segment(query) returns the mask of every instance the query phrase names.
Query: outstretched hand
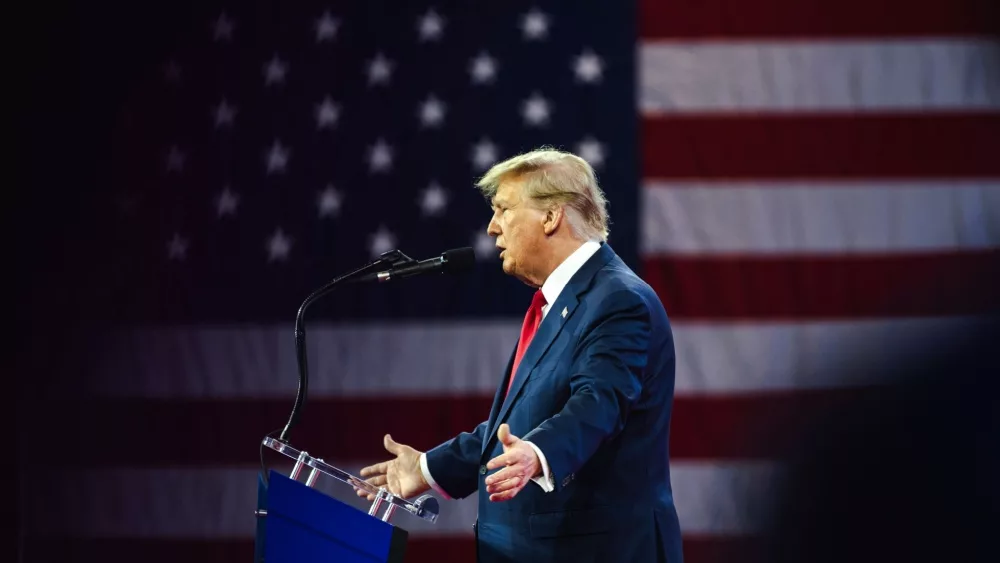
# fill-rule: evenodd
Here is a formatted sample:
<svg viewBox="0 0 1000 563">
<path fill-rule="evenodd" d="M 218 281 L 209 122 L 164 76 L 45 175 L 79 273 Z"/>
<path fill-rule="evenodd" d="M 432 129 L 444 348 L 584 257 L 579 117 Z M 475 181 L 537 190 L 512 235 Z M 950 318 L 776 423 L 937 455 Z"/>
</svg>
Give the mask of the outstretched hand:
<svg viewBox="0 0 1000 563">
<path fill-rule="evenodd" d="M 509 500 L 515 497 L 531 479 L 542 472 L 539 458 L 533 448 L 519 438 L 510 433 L 509 424 L 501 424 L 496 435 L 503 446 L 504 453 L 490 460 L 487 465 L 487 469 L 505 468 L 486 478 L 487 492 L 491 493 L 489 500 L 494 502 Z"/>
<path fill-rule="evenodd" d="M 420 452 L 409 446 L 395 442 L 390 435 L 386 434 L 383 441 L 385 449 L 396 458 L 362 468 L 359 475 L 367 480 L 366 482 L 376 487 L 384 487 L 395 496 L 408 499 L 430 489 L 429 485 L 424 478 L 420 466 Z M 375 495 L 364 490 L 356 488 L 357 495 L 371 501 L 375 500 Z"/>
</svg>

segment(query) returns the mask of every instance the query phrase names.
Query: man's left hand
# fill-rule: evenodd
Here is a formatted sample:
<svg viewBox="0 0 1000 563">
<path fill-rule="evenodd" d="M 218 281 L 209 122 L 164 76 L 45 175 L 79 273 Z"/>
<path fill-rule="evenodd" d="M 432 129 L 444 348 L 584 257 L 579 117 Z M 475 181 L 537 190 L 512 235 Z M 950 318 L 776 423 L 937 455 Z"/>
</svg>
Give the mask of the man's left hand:
<svg viewBox="0 0 1000 563">
<path fill-rule="evenodd" d="M 491 493 L 489 500 L 493 502 L 509 500 L 515 497 L 531 479 L 541 473 L 540 462 L 536 453 L 532 447 L 510 433 L 509 425 L 505 423 L 499 427 L 497 435 L 499 440 L 503 446 L 504 453 L 490 460 L 486 466 L 489 470 L 505 467 L 486 479 L 487 492 Z"/>
</svg>

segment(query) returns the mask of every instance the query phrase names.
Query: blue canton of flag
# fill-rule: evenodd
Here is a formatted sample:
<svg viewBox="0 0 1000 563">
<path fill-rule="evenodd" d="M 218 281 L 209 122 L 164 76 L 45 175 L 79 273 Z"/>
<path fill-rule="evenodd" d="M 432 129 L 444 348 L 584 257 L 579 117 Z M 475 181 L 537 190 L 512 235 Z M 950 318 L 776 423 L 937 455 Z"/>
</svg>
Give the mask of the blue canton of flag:
<svg viewBox="0 0 1000 563">
<path fill-rule="evenodd" d="M 637 266 L 638 164 L 634 63 L 635 35 L 633 8 L 610 6 L 578 13 L 568 5 L 512 2 L 499 4 L 366 2 L 342 5 L 259 3 L 218 8 L 206 26 L 178 39 L 165 61 L 130 96 L 117 136 L 120 239 L 127 251 L 116 264 L 121 313 L 145 321 L 271 321 L 292 319 L 300 302 L 312 289 L 394 247 L 419 260 L 453 247 L 473 246 L 480 261 L 474 274 L 458 279 L 415 279 L 395 287 L 346 289 L 313 307 L 317 316 L 343 319 L 520 316 L 530 297 L 527 288 L 502 273 L 493 240 L 485 233 L 491 210 L 472 184 L 494 162 L 546 144 L 574 152 L 592 162 L 610 202 L 612 245 L 632 266 Z"/>
</svg>

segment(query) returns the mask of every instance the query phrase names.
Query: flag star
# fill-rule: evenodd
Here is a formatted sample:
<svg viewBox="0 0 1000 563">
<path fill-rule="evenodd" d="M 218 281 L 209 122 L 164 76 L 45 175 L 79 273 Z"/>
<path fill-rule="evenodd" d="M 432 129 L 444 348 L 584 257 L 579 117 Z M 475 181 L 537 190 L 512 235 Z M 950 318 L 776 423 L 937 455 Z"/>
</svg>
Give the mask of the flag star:
<svg viewBox="0 0 1000 563">
<path fill-rule="evenodd" d="M 222 12 L 213 24 L 214 36 L 214 40 L 217 42 L 221 40 L 231 40 L 235 25 L 232 19 L 224 12 Z"/>
<path fill-rule="evenodd" d="M 232 125 L 237 112 L 237 108 L 229 104 L 227 100 L 223 98 L 213 111 L 214 116 L 215 126 L 217 129 L 227 125 Z"/>
<path fill-rule="evenodd" d="M 338 105 L 333 102 L 329 96 L 326 96 L 321 103 L 317 105 L 315 113 L 316 125 L 318 129 L 329 128 L 333 127 L 338 121 L 340 113 L 340 109 Z"/>
<path fill-rule="evenodd" d="M 368 71 L 368 75 L 369 85 L 388 83 L 390 79 L 392 70 L 392 62 L 381 53 L 378 53 L 375 58 L 369 62 Z"/>
<path fill-rule="evenodd" d="M 271 147 L 267 152 L 266 161 L 266 165 L 268 174 L 275 172 L 284 172 L 287 167 L 288 161 L 290 157 L 290 150 L 281 144 L 280 140 L 275 140 Z"/>
<path fill-rule="evenodd" d="M 548 16 L 534 7 L 532 10 L 525 14 L 522 18 L 521 26 L 524 38 L 531 40 L 542 39 L 547 35 L 548 31 L 549 21 Z"/>
<path fill-rule="evenodd" d="M 473 248 L 478 258 L 483 259 L 494 259 L 498 258 L 499 254 L 495 239 L 484 231 L 478 231 L 474 237 Z"/>
<path fill-rule="evenodd" d="M 174 233 L 172 238 L 167 244 L 168 258 L 172 260 L 181 260 L 185 259 L 189 243 L 185 238 L 181 237 L 178 233 Z"/>
<path fill-rule="evenodd" d="M 281 228 L 277 228 L 267 242 L 268 262 L 281 261 L 287 259 L 291 249 L 292 239 L 285 234 Z"/>
<path fill-rule="evenodd" d="M 577 80 L 586 83 L 597 83 L 601 82 L 603 70 L 603 60 L 591 51 L 587 50 L 576 58 L 574 65 L 574 70 Z"/>
<path fill-rule="evenodd" d="M 380 139 L 369 149 L 369 159 L 370 171 L 375 172 L 379 172 L 386 171 L 391 169 L 393 156 L 391 147 L 384 140 Z"/>
<path fill-rule="evenodd" d="M 498 157 L 497 155 L 498 151 L 497 146 L 488 139 L 482 139 L 473 146 L 472 157 L 474 165 L 477 170 L 485 170 L 490 166 L 497 161 Z"/>
<path fill-rule="evenodd" d="M 317 195 L 317 205 L 319 209 L 319 217 L 332 216 L 337 216 L 342 205 L 342 194 L 335 189 L 332 185 L 327 185 L 325 189 Z"/>
<path fill-rule="evenodd" d="M 219 195 L 216 200 L 217 217 L 222 217 L 226 215 L 234 215 L 239 202 L 239 196 L 231 190 L 230 186 L 227 185 Z"/>
<path fill-rule="evenodd" d="M 181 68 L 178 62 L 174 59 L 170 59 L 164 66 L 164 78 L 168 83 L 175 84 L 179 83 L 181 79 Z"/>
<path fill-rule="evenodd" d="M 491 83 L 495 80 L 495 76 L 497 71 L 497 61 L 484 52 L 479 54 L 476 58 L 472 59 L 469 70 L 472 76 L 472 80 L 473 84 Z"/>
<path fill-rule="evenodd" d="M 598 168 L 603 165 L 605 158 L 604 146 L 598 141 L 591 137 L 588 137 L 580 142 L 577 146 L 576 151 L 578 155 L 589 163 L 593 168 Z"/>
<path fill-rule="evenodd" d="M 393 233 L 384 227 L 384 225 L 380 225 L 378 229 L 370 238 L 370 249 L 372 257 L 378 257 L 384 253 L 394 249 L 396 245 L 396 241 Z"/>
<path fill-rule="evenodd" d="M 443 31 L 444 21 L 432 8 L 426 14 L 419 19 L 418 24 L 418 28 L 421 41 L 430 40 L 436 40 L 440 38 Z"/>
<path fill-rule="evenodd" d="M 531 97 L 522 104 L 522 115 L 526 124 L 534 126 L 544 125 L 549 121 L 550 109 L 550 103 L 538 93 L 534 93 Z"/>
<path fill-rule="evenodd" d="M 436 182 L 432 182 L 423 192 L 420 199 L 420 205 L 425 216 L 430 216 L 440 215 L 446 208 L 448 199 L 446 191 Z"/>
<path fill-rule="evenodd" d="M 172 145 L 169 150 L 166 157 L 166 168 L 168 172 L 182 172 L 185 165 L 186 155 L 176 145 Z"/>
<path fill-rule="evenodd" d="M 273 83 L 280 83 L 284 82 L 286 74 L 288 70 L 288 65 L 275 54 L 264 66 L 265 84 L 269 85 Z"/>
<path fill-rule="evenodd" d="M 440 125 L 444 118 L 446 108 L 445 104 L 432 95 L 430 95 L 427 100 L 422 103 L 419 114 L 422 126 L 429 127 L 435 127 Z"/>
<path fill-rule="evenodd" d="M 326 10 L 319 19 L 317 19 L 315 24 L 316 36 L 316 41 L 321 42 L 334 39 L 339 27 L 339 21 L 333 18 L 328 9 Z"/>
</svg>

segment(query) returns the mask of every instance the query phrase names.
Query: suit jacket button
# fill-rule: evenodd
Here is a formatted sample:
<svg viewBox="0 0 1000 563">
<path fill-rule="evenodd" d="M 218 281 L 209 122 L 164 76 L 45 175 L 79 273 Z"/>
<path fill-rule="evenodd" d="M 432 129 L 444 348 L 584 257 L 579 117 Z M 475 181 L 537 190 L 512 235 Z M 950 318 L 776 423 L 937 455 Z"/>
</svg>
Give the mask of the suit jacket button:
<svg viewBox="0 0 1000 563">
<path fill-rule="evenodd" d="M 488 471 L 487 467 L 486 465 L 482 465 L 479 469 L 480 474 L 482 475 L 486 475 Z"/>
</svg>

